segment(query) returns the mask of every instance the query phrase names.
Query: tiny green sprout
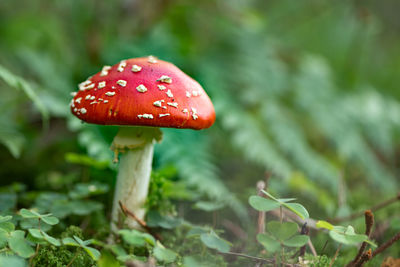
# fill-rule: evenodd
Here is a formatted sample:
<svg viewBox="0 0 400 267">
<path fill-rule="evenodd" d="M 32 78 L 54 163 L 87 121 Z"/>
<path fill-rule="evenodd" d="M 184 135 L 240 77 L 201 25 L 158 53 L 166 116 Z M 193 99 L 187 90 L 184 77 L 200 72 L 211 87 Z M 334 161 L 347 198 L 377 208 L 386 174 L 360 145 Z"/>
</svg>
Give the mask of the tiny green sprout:
<svg viewBox="0 0 400 267">
<path fill-rule="evenodd" d="M 337 226 L 333 225 L 328 222 L 324 221 L 318 221 L 316 224 L 317 227 L 329 230 L 329 234 L 332 239 L 339 243 L 347 245 L 356 245 L 362 242 L 365 242 L 369 244 L 374 247 L 376 247 L 376 244 L 369 240 L 367 235 L 360 234 L 356 234 L 353 227 L 350 225 L 346 227 L 342 226 Z"/>
<path fill-rule="evenodd" d="M 85 250 L 86 252 L 92 259 L 97 261 L 100 257 L 101 255 L 99 251 L 96 249 L 88 246 L 92 243 L 92 240 L 88 240 L 84 241 L 78 237 L 76 236 L 75 236 L 72 238 L 68 237 L 63 239 L 62 242 L 64 245 L 69 246 L 79 247 Z"/>
<path fill-rule="evenodd" d="M 291 247 L 302 247 L 308 242 L 309 238 L 307 235 L 298 234 L 298 224 L 291 222 L 285 222 L 281 223 L 276 221 L 272 221 L 267 224 L 266 228 L 268 233 L 257 234 L 257 241 L 265 247 L 268 251 L 272 252 L 276 252 L 280 250 L 282 246 Z"/>
<path fill-rule="evenodd" d="M 304 220 L 309 218 L 309 214 L 305 207 L 298 203 L 289 203 L 294 200 L 296 199 L 292 198 L 286 198 L 278 199 L 273 196 L 269 193 L 261 189 L 262 193 L 263 193 L 269 197 L 269 199 L 261 197 L 262 196 L 251 196 L 249 199 L 249 204 L 255 209 L 259 211 L 270 211 L 276 209 L 280 207 L 284 207 L 288 209 Z"/>
<path fill-rule="evenodd" d="M 52 215 L 51 213 L 42 215 L 34 210 L 22 209 L 19 212 L 22 217 L 26 219 L 38 219 L 49 225 L 55 225 L 59 223 L 59 219 L 53 216 Z"/>
</svg>

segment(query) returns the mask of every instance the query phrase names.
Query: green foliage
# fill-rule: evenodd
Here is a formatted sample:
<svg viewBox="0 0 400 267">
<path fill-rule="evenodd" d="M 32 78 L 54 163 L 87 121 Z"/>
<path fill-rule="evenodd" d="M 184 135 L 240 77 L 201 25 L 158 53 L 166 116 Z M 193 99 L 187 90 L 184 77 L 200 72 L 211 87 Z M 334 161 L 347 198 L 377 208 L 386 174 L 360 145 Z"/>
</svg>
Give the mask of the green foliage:
<svg viewBox="0 0 400 267">
<path fill-rule="evenodd" d="M 296 248 L 304 246 L 308 242 L 309 238 L 307 235 L 301 235 L 297 234 L 298 232 L 298 227 L 296 223 L 287 222 L 281 223 L 276 221 L 272 221 L 267 224 L 266 228 L 269 234 L 258 234 L 257 237 L 258 242 L 262 244 L 268 251 L 272 252 L 276 252 L 280 250 L 281 246 L 292 247 Z"/>
<path fill-rule="evenodd" d="M 86 251 L 86 252 L 92 259 L 96 261 L 97 260 L 100 258 L 100 252 L 97 250 L 89 246 L 92 242 L 92 240 L 88 240 L 84 241 L 78 237 L 76 236 L 72 237 L 74 238 L 67 237 L 62 240 L 63 245 L 68 246 L 77 247 L 81 248 Z"/>
<path fill-rule="evenodd" d="M 300 259 L 300 263 L 303 264 L 307 265 L 305 266 L 322 267 L 329 267 L 330 265 L 331 259 L 325 255 L 317 256 L 316 257 L 310 254 L 307 254 L 303 257 L 305 258 Z"/>
<path fill-rule="evenodd" d="M 218 229 L 225 230 L 223 237 L 232 243 L 232 250 L 265 257 L 255 239 L 256 213 L 244 205 L 249 195 L 255 195 L 255 185 L 267 172 L 271 174 L 266 186 L 272 195 L 290 195 L 306 206 L 308 211 L 292 200 L 251 196 L 248 203 L 258 211 L 268 211 L 283 207 L 301 217 L 333 218 L 372 207 L 381 199 L 389 198 L 398 188 L 400 115 L 400 47 L 397 32 L 399 4 L 395 1 L 294 1 L 290 0 L 210 1 L 129 1 L 69 1 L 22 0 L 0 2 L 0 184 L 0 266 L 25 266 L 28 261 L 14 255 L 28 256 L 40 245 L 39 253 L 30 260 L 35 266 L 67 266 L 75 256 L 72 266 L 92 266 L 96 264 L 78 240 L 94 239 L 91 247 L 103 252 L 101 261 L 120 264 L 131 259 L 147 261 L 147 257 L 157 257 L 159 265 L 210 266 L 248 266 L 248 259 L 217 254 L 216 248 L 228 251 Z M 155 149 L 154 168 L 161 173 L 153 175 L 147 207 L 147 222 L 163 239 L 165 250 L 156 245 L 138 246 L 127 242 L 122 235 L 115 234 L 116 246 L 111 248 L 106 241 L 110 234 L 108 219 L 116 170 L 109 147 L 118 127 L 83 124 L 69 113 L 68 103 L 77 84 L 107 65 L 113 64 L 124 58 L 143 56 L 150 54 L 171 61 L 203 85 L 215 105 L 217 118 L 215 126 L 201 132 L 177 129 L 164 129 L 164 139 Z M 355 220 L 344 226 L 325 226 L 333 240 L 351 245 L 368 240 L 356 233 L 363 228 L 363 220 Z M 337 244 L 324 246 L 328 236 L 324 231 L 311 231 L 315 249 L 328 255 L 315 257 L 306 254 L 303 260 L 318 266 L 328 266 Z M 391 227 L 375 239 L 379 244 L 389 239 L 398 228 L 398 203 L 376 214 L 376 222 L 387 222 Z M 258 238 L 260 242 L 277 248 L 300 244 L 302 238 L 280 240 L 269 231 Z M 356 253 L 355 246 L 343 246 L 335 264 L 344 266 Z M 370 264 L 379 266 L 386 256 L 398 257 L 398 243 Z M 82 225 L 84 234 L 76 229 L 66 237 L 64 232 L 72 225 Z M 65 238 L 71 238 L 79 246 L 65 246 L 60 242 Z M 21 207 L 31 211 L 27 219 L 16 213 Z M 291 247 L 283 257 L 289 259 L 299 250 Z M 202 242 L 201 236 L 206 236 L 207 244 Z"/>
<path fill-rule="evenodd" d="M 158 261 L 166 263 L 170 263 L 174 262 L 177 257 L 177 254 L 173 251 L 164 247 L 160 242 L 157 242 L 157 244 L 153 251 L 154 255 Z"/>
<path fill-rule="evenodd" d="M 294 213 L 302 219 L 306 219 L 310 217 L 307 210 L 301 204 L 297 203 L 288 203 L 291 201 L 296 200 L 292 198 L 288 199 L 278 199 L 273 196 L 269 193 L 263 190 L 262 191 L 263 193 L 271 199 L 267 199 L 259 196 L 251 196 L 249 199 L 249 204 L 255 209 L 261 211 L 270 211 L 276 209 L 280 207 L 284 207 L 288 209 Z"/>
<path fill-rule="evenodd" d="M 221 252 L 227 252 L 229 251 L 232 244 L 231 244 L 225 240 L 219 237 L 215 232 L 211 231 L 210 233 L 202 233 L 200 236 L 201 241 L 208 247 L 214 249 L 215 249 Z"/>
<path fill-rule="evenodd" d="M 175 183 L 168 179 L 158 172 L 152 172 L 150 181 L 149 190 L 149 196 L 146 201 L 146 206 L 148 210 L 153 210 L 157 211 L 162 214 L 175 214 L 174 206 L 171 202 L 170 195 L 171 197 L 171 191 L 174 190 L 177 186 Z"/>
<path fill-rule="evenodd" d="M 354 230 L 353 226 L 350 225 L 346 227 L 342 226 L 335 226 L 325 221 L 318 221 L 316 225 L 319 228 L 323 228 L 329 230 L 329 234 L 331 238 L 337 242 L 347 245 L 356 245 L 363 242 L 367 242 L 369 244 L 374 247 L 376 247 L 376 246 L 373 242 L 369 240 L 368 236 L 361 234 L 356 234 Z"/>
</svg>

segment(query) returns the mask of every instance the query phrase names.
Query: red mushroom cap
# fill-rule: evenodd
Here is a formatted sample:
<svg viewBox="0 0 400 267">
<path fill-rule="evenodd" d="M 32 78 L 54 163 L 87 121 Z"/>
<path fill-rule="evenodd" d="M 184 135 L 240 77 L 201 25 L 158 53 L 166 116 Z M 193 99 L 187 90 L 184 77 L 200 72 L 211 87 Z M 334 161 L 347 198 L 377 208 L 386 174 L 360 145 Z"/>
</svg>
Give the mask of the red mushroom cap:
<svg viewBox="0 0 400 267">
<path fill-rule="evenodd" d="M 202 87 L 173 64 L 149 56 L 147 57 L 124 60 L 112 67 L 108 66 L 103 67 L 102 71 L 94 75 L 79 85 L 79 91 L 75 93 L 70 105 L 73 114 L 85 122 L 106 125 L 125 125 L 201 129 L 210 127 L 215 122 L 215 111 L 212 103 Z"/>
</svg>

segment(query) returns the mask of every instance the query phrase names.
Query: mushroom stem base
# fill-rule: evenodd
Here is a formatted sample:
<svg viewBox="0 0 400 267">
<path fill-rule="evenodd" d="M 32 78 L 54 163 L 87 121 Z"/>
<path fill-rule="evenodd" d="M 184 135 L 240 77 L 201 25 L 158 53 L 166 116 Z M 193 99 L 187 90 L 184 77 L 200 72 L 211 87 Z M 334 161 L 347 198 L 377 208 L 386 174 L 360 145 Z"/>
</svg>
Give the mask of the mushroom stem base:
<svg viewBox="0 0 400 267">
<path fill-rule="evenodd" d="M 112 149 L 122 152 L 120 155 L 119 167 L 113 205 L 112 218 L 112 229 L 117 230 L 120 226 L 125 225 L 130 228 L 140 228 L 140 226 L 133 218 L 127 217 L 124 222 L 122 212 L 119 207 L 119 200 L 130 211 L 136 215 L 139 219 L 143 220 L 145 215 L 145 210 L 144 205 L 146 201 L 151 173 L 153 156 L 154 142 L 160 139 L 161 131 L 157 128 L 153 128 L 153 134 L 158 133 L 160 138 L 152 138 L 148 133 L 150 129 L 144 129 L 140 127 L 131 127 L 127 130 L 122 127 L 113 142 Z M 136 133 L 127 137 L 126 132 Z M 128 139 L 131 139 L 133 146 L 129 146 Z M 123 136 L 123 142 L 120 141 Z"/>
</svg>

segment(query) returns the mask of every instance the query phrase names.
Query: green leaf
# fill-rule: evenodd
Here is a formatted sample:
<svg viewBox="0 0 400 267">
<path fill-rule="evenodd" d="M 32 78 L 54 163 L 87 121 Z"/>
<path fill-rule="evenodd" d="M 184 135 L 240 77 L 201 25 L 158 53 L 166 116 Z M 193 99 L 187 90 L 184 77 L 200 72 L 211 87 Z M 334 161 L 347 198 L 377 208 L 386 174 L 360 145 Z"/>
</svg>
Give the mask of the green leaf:
<svg viewBox="0 0 400 267">
<path fill-rule="evenodd" d="M 45 240 L 51 244 L 55 246 L 61 246 L 61 242 L 57 239 L 51 236 L 44 232 L 42 232 L 42 236 L 43 235 Z"/>
<path fill-rule="evenodd" d="M 32 87 L 31 84 L 26 81 L 20 77 L 17 76 L 12 73 L 0 64 L 0 78 L 4 80 L 4 82 L 8 84 L 9 86 L 18 90 L 22 90 L 33 103 L 39 111 L 41 113 L 43 120 L 45 126 L 47 126 L 49 115 L 47 108 L 44 105 Z"/>
<path fill-rule="evenodd" d="M 0 216 L 0 224 L 6 222 L 10 221 L 12 218 L 12 216 Z"/>
<path fill-rule="evenodd" d="M 77 243 L 81 246 L 82 246 L 82 247 L 87 245 L 88 244 L 84 242 L 86 241 L 84 241 L 77 236 L 75 234 L 73 237 Z"/>
<path fill-rule="evenodd" d="M 278 240 L 283 241 L 289 238 L 298 232 L 298 226 L 296 223 L 290 222 L 285 222 L 281 223 L 277 221 L 270 221 L 266 226 L 266 228 L 271 235 L 278 239 Z"/>
<path fill-rule="evenodd" d="M 88 215 L 95 211 L 101 210 L 103 207 L 103 205 L 101 203 L 93 201 L 88 200 L 84 201 L 77 200 L 75 201 L 70 201 L 68 204 L 71 208 L 73 214 L 80 215 Z"/>
<path fill-rule="evenodd" d="M 80 246 L 78 242 L 73 239 L 73 238 L 68 237 L 63 239 L 62 238 L 62 243 L 67 246 L 78 246 L 78 247 Z"/>
<path fill-rule="evenodd" d="M 217 202 L 203 201 L 198 201 L 194 206 L 195 209 L 199 209 L 205 211 L 210 212 L 218 210 L 224 207 L 225 205 L 226 204 Z"/>
<path fill-rule="evenodd" d="M 263 233 L 257 235 L 257 240 L 260 244 L 264 246 L 266 250 L 273 253 L 279 251 L 280 249 L 280 242 L 267 234 Z"/>
<path fill-rule="evenodd" d="M 43 216 L 35 211 L 25 209 L 21 209 L 19 212 L 22 217 L 25 218 L 40 218 Z"/>
<path fill-rule="evenodd" d="M 0 193 L 0 212 L 5 212 L 13 210 L 16 206 L 17 202 L 17 194 L 14 192 L 10 193 Z"/>
<path fill-rule="evenodd" d="M 188 237 L 200 236 L 201 234 L 205 234 L 209 232 L 209 229 L 207 229 L 197 226 L 195 226 L 189 230 L 186 235 L 186 237 L 187 237 L 190 238 Z"/>
<path fill-rule="evenodd" d="M 0 128 L 0 142 L 4 144 L 15 158 L 19 158 L 23 147 L 26 142 L 26 140 L 22 133 L 20 132 L 16 129 L 9 127 L 10 128 L 5 128 L 6 126 L 1 123 Z"/>
<path fill-rule="evenodd" d="M 102 250 L 100 259 L 99 260 L 97 263 L 98 265 L 98 267 L 122 267 L 122 265 L 120 263 L 112 253 L 107 250 Z"/>
<path fill-rule="evenodd" d="M 277 202 L 273 200 L 258 196 L 251 196 L 249 199 L 249 204 L 255 209 L 259 211 L 270 211 L 279 208 L 280 204 Z"/>
<path fill-rule="evenodd" d="M 366 242 L 372 245 L 372 246 L 376 245 L 373 242 L 369 241 L 367 236 L 365 235 L 360 234 L 356 234 L 353 227 L 351 226 L 346 227 L 340 226 L 334 226 L 333 230 L 329 231 L 329 236 L 337 242 L 348 245 L 356 245 L 362 242 Z"/>
<path fill-rule="evenodd" d="M 121 245 L 116 245 L 114 244 L 113 246 L 112 244 L 110 248 L 111 250 L 117 257 L 120 256 L 124 256 L 128 255 L 123 246 Z"/>
<path fill-rule="evenodd" d="M 157 243 L 157 244 L 153 251 L 153 255 L 155 256 L 157 260 L 167 263 L 171 263 L 174 262 L 177 257 L 177 253 L 169 249 L 165 248 L 158 242 Z"/>
<path fill-rule="evenodd" d="M 317 228 L 321 228 L 329 230 L 333 230 L 334 227 L 335 226 L 326 221 L 320 220 L 321 221 L 317 221 L 316 226 Z"/>
<path fill-rule="evenodd" d="M 44 237 L 39 229 L 28 229 L 29 232 L 34 238 L 39 239 L 44 239 Z"/>
<path fill-rule="evenodd" d="M 10 237 L 8 241 L 8 243 L 12 251 L 16 253 L 18 255 L 24 258 L 28 258 L 34 255 L 35 253 L 34 249 L 30 246 L 24 236 L 25 236 L 25 232 L 20 230 L 19 230 L 12 232 Z"/>
<path fill-rule="evenodd" d="M 305 207 L 298 203 L 283 203 L 282 205 L 284 206 L 293 212 L 300 217 L 300 218 L 304 220 L 309 218 L 309 214 Z"/>
<path fill-rule="evenodd" d="M 55 225 L 59 223 L 59 219 L 55 217 L 51 216 L 47 217 L 43 217 L 41 218 L 44 223 L 51 225 Z"/>
<path fill-rule="evenodd" d="M 83 246 L 84 249 L 91 258 L 96 261 L 100 258 L 101 254 L 97 249 L 85 246 L 84 248 Z"/>
<path fill-rule="evenodd" d="M 170 216 L 165 216 L 161 215 L 158 211 L 152 210 L 147 213 L 147 225 L 150 227 L 160 227 L 166 229 L 172 229 L 177 227 L 182 224 L 183 220 L 180 218 L 178 218 Z"/>
<path fill-rule="evenodd" d="M 15 225 L 13 223 L 9 222 L 2 222 L 4 223 L 0 223 L 0 229 L 2 229 L 8 232 L 10 232 L 14 230 L 15 229 Z"/>
<path fill-rule="evenodd" d="M 216 233 L 212 231 L 213 232 L 209 233 L 201 234 L 200 237 L 201 241 L 208 247 L 214 249 L 215 249 L 221 252 L 229 252 L 231 244 L 227 241 L 219 237 Z"/>
<path fill-rule="evenodd" d="M 204 265 L 193 256 L 186 256 L 184 257 L 183 258 L 183 266 L 186 267 L 204 267 Z"/>
<path fill-rule="evenodd" d="M 147 244 L 149 244 L 153 246 L 155 245 L 155 241 L 154 237 L 146 233 L 143 233 L 133 229 L 131 230 L 127 230 L 123 229 L 125 230 L 121 230 L 118 232 L 122 237 L 125 242 L 131 245 L 142 247 L 146 245 Z"/>
<path fill-rule="evenodd" d="M 18 267 L 26 267 L 27 265 L 27 264 L 24 259 L 21 258 L 17 256 L 8 256 L 0 255 L 0 266 Z"/>
<path fill-rule="evenodd" d="M 268 196 L 268 197 L 277 202 L 279 202 L 279 200 L 272 195 L 266 191 L 265 190 L 261 190 L 261 192 L 262 192 Z"/>
<path fill-rule="evenodd" d="M 285 246 L 292 247 L 301 247 L 305 245 L 308 241 L 309 240 L 309 236 L 305 235 L 296 235 L 289 239 L 283 241 L 283 243 Z"/>
<path fill-rule="evenodd" d="M 297 199 L 295 198 L 281 198 L 276 200 L 278 200 L 278 202 L 283 202 L 284 203 L 289 202 Z"/>
<path fill-rule="evenodd" d="M 3 229 L 0 228 L 0 249 L 6 246 L 7 244 L 8 236 L 8 232 Z"/>
<path fill-rule="evenodd" d="M 25 229 L 38 228 L 39 224 L 39 219 L 37 218 L 24 218 L 24 219 L 20 221 L 20 225 L 22 229 Z M 44 231 L 48 231 L 50 230 L 52 226 L 49 225 L 44 223 L 41 223 L 41 230 Z"/>
</svg>

